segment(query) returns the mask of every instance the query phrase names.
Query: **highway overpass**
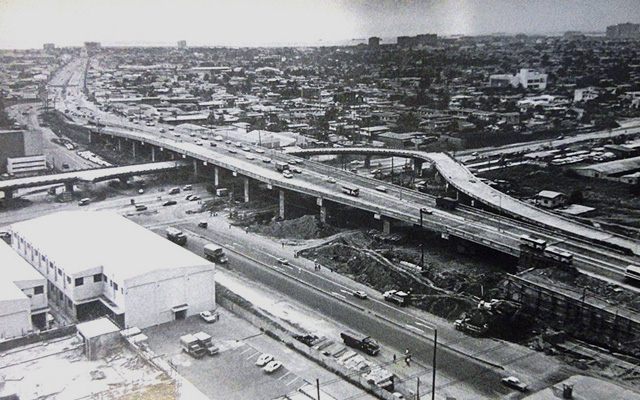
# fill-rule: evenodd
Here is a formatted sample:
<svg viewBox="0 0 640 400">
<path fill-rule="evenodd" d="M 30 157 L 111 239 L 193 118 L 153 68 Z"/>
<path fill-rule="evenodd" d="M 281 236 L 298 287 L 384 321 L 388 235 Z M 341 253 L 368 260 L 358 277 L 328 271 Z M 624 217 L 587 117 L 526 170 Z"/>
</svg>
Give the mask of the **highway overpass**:
<svg viewBox="0 0 640 400">
<path fill-rule="evenodd" d="M 83 182 L 93 183 L 112 179 L 151 174 L 183 168 L 189 165 L 185 161 L 168 161 L 117 167 L 100 168 L 96 169 L 76 171 L 63 173 L 20 178 L 5 180 L 0 181 L 0 190 L 4 193 L 5 199 L 11 198 L 15 190 L 24 188 L 39 187 L 63 183 L 70 189 L 73 184 Z"/>
</svg>

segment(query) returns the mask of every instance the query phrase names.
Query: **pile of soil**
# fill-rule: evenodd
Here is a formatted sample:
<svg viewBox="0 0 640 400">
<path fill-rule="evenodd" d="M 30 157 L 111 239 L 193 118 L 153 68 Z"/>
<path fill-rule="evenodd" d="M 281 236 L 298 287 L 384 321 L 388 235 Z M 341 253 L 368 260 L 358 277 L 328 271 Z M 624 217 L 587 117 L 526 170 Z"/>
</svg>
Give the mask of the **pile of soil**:
<svg viewBox="0 0 640 400">
<path fill-rule="evenodd" d="M 306 240 L 327 237 L 339 232 L 339 230 L 321 222 L 314 216 L 307 215 L 299 218 L 279 221 L 273 219 L 270 223 L 263 225 L 255 225 L 250 227 L 249 230 L 263 235 L 281 239 L 301 239 Z"/>
</svg>

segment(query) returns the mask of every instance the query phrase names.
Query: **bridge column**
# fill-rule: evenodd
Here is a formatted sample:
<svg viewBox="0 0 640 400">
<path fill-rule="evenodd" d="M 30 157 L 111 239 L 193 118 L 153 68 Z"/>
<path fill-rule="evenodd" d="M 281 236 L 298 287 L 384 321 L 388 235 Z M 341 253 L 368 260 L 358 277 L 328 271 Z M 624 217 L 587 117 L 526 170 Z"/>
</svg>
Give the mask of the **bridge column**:
<svg viewBox="0 0 640 400">
<path fill-rule="evenodd" d="M 197 159 L 193 159 L 193 172 L 194 176 L 197 176 L 198 174 L 198 161 Z"/>
<path fill-rule="evenodd" d="M 137 149 L 136 142 L 134 141 L 132 141 L 132 153 L 134 158 L 136 157 L 137 153 Z"/>
<path fill-rule="evenodd" d="M 326 205 L 323 204 L 323 198 L 319 197 L 316 202 L 317 204 L 320 208 L 320 222 L 325 223 L 326 223 L 326 217 L 327 212 Z"/>
<path fill-rule="evenodd" d="M 385 235 L 389 235 L 391 232 L 391 222 L 390 220 L 385 218 L 385 219 L 382 220 L 383 226 L 382 228 L 384 236 Z"/>
<path fill-rule="evenodd" d="M 74 191 L 74 183 L 72 182 L 65 182 L 65 192 L 73 193 Z"/>
<path fill-rule="evenodd" d="M 151 146 L 151 158 L 152 162 L 155 162 L 156 161 L 155 146 Z"/>
<path fill-rule="evenodd" d="M 244 180 L 244 202 L 247 203 L 250 201 L 249 191 L 250 181 L 249 183 L 249 178 L 245 177 Z"/>
<path fill-rule="evenodd" d="M 282 219 L 286 218 L 285 217 L 285 194 L 284 190 L 279 190 L 279 217 Z"/>
<path fill-rule="evenodd" d="M 122 152 L 122 140 L 123 139 L 119 138 L 117 140 L 117 147 L 119 152 Z"/>
<path fill-rule="evenodd" d="M 364 162 L 364 167 L 366 168 L 370 168 L 371 162 L 371 156 L 366 156 Z"/>
<path fill-rule="evenodd" d="M 413 161 L 414 172 L 416 176 L 421 177 L 422 177 L 422 172 L 423 160 L 415 159 Z"/>
<path fill-rule="evenodd" d="M 217 187 L 219 186 L 220 180 L 219 178 L 220 174 L 220 170 L 218 166 L 214 166 L 214 186 Z"/>
</svg>

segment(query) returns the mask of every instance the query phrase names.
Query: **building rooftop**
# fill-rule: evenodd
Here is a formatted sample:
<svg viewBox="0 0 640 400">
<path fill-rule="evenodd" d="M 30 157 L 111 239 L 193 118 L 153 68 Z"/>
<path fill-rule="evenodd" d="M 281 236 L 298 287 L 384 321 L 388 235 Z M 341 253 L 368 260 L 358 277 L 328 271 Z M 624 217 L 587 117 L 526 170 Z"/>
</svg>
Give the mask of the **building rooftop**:
<svg viewBox="0 0 640 400">
<path fill-rule="evenodd" d="M 563 193 L 547 190 L 543 190 L 538 193 L 537 197 L 542 198 L 554 199 L 555 198 L 559 196 L 564 196 L 564 194 Z"/>
<path fill-rule="evenodd" d="M 3 277 L 0 281 L 0 301 L 9 301 L 23 299 L 28 299 L 25 293 L 17 287 L 11 279 Z"/>
<path fill-rule="evenodd" d="M 122 280 L 142 275 L 151 271 L 187 267 L 213 265 L 204 259 L 144 228 L 116 213 L 107 211 L 62 211 L 12 225 L 9 230 L 29 239 L 33 246 L 55 263 L 63 267 L 66 273 L 72 276 L 77 273 L 93 268 L 102 267 L 116 278 Z"/>
<path fill-rule="evenodd" d="M 578 168 L 576 169 L 583 170 L 591 170 L 599 172 L 605 175 L 610 175 L 623 173 L 628 171 L 632 171 L 640 169 L 640 156 L 630 158 L 606 162 L 587 166 Z"/>
<path fill-rule="evenodd" d="M 116 325 L 110 320 L 103 317 L 90 321 L 77 324 L 77 330 L 83 337 L 87 339 L 100 336 L 102 335 L 120 331 L 120 328 Z"/>
<path fill-rule="evenodd" d="M 4 241 L 0 240 L 0 259 L 2 262 L 0 265 L 0 274 L 3 280 L 10 282 L 45 279 L 41 274 L 36 271 L 33 267 L 8 245 Z"/>
</svg>

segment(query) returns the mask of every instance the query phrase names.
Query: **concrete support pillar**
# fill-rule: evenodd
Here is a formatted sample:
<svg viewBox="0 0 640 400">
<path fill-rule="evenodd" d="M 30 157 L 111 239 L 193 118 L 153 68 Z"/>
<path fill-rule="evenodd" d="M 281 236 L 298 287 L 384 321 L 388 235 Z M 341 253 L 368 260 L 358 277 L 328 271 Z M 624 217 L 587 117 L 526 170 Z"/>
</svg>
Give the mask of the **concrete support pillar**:
<svg viewBox="0 0 640 400">
<path fill-rule="evenodd" d="M 415 176 L 422 177 L 422 171 L 423 161 L 418 159 L 414 159 L 413 162 Z"/>
<path fill-rule="evenodd" d="M 152 146 L 151 149 L 151 158 L 152 162 L 155 162 L 156 160 L 155 146 Z"/>
<path fill-rule="evenodd" d="M 250 201 L 249 190 L 250 185 L 249 178 L 245 177 L 244 180 L 244 202 L 247 203 Z"/>
<path fill-rule="evenodd" d="M 132 141 L 132 152 L 134 159 L 137 155 L 137 146 L 135 141 Z"/>
<path fill-rule="evenodd" d="M 391 232 L 391 221 L 387 219 L 383 219 L 383 234 L 385 235 L 389 235 Z"/>
<path fill-rule="evenodd" d="M 371 156 L 366 156 L 364 162 L 364 167 L 366 168 L 370 168 L 371 162 Z"/>
<path fill-rule="evenodd" d="M 279 190 L 279 216 L 282 220 L 283 219 L 285 218 L 285 193 L 283 190 Z"/>
<path fill-rule="evenodd" d="M 327 212 L 326 205 L 325 207 L 324 205 L 320 207 L 320 222 L 322 223 L 326 223 L 327 217 Z"/>
<path fill-rule="evenodd" d="M 220 171 L 219 167 L 215 166 L 214 167 L 214 186 L 217 187 L 219 186 L 220 181 L 219 177 L 220 173 Z"/>
<path fill-rule="evenodd" d="M 9 200 L 13 198 L 13 190 L 7 189 L 3 191 L 4 195 L 4 199 L 5 201 Z"/>
<path fill-rule="evenodd" d="M 119 152 L 122 152 L 122 140 L 123 139 L 119 138 L 117 140 L 117 147 Z"/>
<path fill-rule="evenodd" d="M 74 185 L 73 182 L 65 182 L 65 191 L 71 193 L 73 193 L 74 189 Z"/>
<path fill-rule="evenodd" d="M 193 159 L 192 164 L 193 162 L 193 172 L 194 176 L 197 176 L 198 174 L 198 161 L 197 159 Z"/>
</svg>

